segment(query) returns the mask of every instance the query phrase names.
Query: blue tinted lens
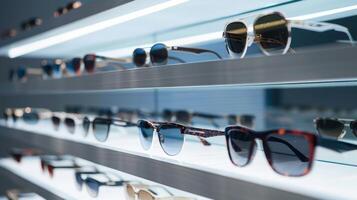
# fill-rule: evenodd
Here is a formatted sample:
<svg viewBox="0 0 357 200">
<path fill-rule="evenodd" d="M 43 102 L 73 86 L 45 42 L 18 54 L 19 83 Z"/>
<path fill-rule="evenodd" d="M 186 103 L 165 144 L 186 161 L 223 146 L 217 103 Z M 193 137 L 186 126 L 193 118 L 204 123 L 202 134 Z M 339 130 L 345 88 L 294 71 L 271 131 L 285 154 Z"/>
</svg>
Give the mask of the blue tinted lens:
<svg viewBox="0 0 357 200">
<path fill-rule="evenodd" d="M 150 51 L 150 58 L 152 63 L 163 63 L 167 61 L 168 55 L 168 51 L 166 47 L 166 45 L 159 43 L 153 46 Z"/>
<path fill-rule="evenodd" d="M 172 155 L 177 155 L 181 150 L 183 145 L 184 139 L 184 135 L 181 133 L 181 129 L 176 127 L 171 127 L 162 126 L 161 128 L 160 126 L 159 137 L 160 143 L 164 151 L 169 155 L 174 156 Z"/>
<path fill-rule="evenodd" d="M 75 173 L 76 185 L 78 190 L 81 190 L 82 189 L 83 181 L 80 174 L 79 173 Z"/>
<path fill-rule="evenodd" d="M 90 178 L 89 178 L 87 179 L 86 180 L 86 184 L 88 192 L 91 195 L 89 196 L 96 197 L 98 196 L 99 187 L 99 183 L 96 181 Z"/>
<path fill-rule="evenodd" d="M 24 68 L 19 68 L 17 71 L 17 77 L 20 79 L 24 78 L 26 75 L 26 69 Z"/>
<path fill-rule="evenodd" d="M 38 123 L 39 119 L 39 115 L 36 113 L 32 112 L 30 113 L 24 113 L 23 118 L 23 120 L 27 123 L 31 124 L 35 124 Z"/>
<path fill-rule="evenodd" d="M 133 55 L 133 61 L 135 65 L 139 67 L 145 65 L 147 57 L 146 51 L 145 50 L 141 48 L 138 48 L 134 50 Z"/>
<path fill-rule="evenodd" d="M 138 126 L 140 130 L 140 134 L 139 135 L 142 146 L 145 150 L 148 150 L 151 146 L 153 138 L 154 129 L 153 128 L 148 122 L 144 121 L 139 121 Z"/>
<path fill-rule="evenodd" d="M 110 124 L 107 120 L 97 119 L 96 118 L 93 122 L 93 131 L 94 135 L 98 141 L 103 142 L 105 142 L 107 140 L 109 132 L 109 128 Z"/>
</svg>

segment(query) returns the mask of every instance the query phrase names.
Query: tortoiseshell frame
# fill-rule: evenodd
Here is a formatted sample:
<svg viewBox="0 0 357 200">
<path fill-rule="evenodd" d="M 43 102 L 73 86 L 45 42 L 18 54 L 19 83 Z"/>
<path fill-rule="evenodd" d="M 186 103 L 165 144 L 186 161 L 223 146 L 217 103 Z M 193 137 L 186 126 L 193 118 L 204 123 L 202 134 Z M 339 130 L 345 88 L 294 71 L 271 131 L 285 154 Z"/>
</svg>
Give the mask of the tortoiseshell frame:
<svg viewBox="0 0 357 200">
<path fill-rule="evenodd" d="M 254 150 L 256 144 L 255 139 L 260 139 L 263 143 L 263 148 L 264 152 L 269 164 L 274 171 L 279 174 L 285 176 L 303 176 L 309 173 L 311 170 L 315 154 L 315 148 L 317 144 L 317 135 L 312 133 L 295 130 L 290 130 L 282 129 L 266 131 L 257 132 L 244 127 L 238 126 L 230 126 L 225 129 L 226 140 L 227 150 L 231 161 L 235 166 L 242 167 L 248 165 L 251 161 L 254 154 Z M 279 171 L 274 168 L 270 149 L 267 144 L 267 138 L 275 134 L 280 135 L 291 134 L 293 135 L 304 136 L 307 141 L 308 141 L 309 147 L 308 165 L 303 174 L 297 175 L 292 175 L 284 173 Z M 230 151 L 231 140 L 230 137 L 232 133 L 231 130 L 236 130 L 242 132 L 252 135 L 252 140 L 251 145 L 249 150 L 248 161 L 244 165 L 240 165 L 237 163 L 235 163 L 232 157 L 233 152 Z"/>
</svg>

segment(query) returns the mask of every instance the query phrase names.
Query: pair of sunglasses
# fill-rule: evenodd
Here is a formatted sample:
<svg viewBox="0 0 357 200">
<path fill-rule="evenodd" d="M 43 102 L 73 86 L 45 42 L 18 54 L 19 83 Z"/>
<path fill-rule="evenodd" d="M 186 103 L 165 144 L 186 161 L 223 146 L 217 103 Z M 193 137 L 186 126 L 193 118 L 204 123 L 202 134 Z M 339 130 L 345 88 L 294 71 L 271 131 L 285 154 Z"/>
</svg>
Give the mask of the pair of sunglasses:
<svg viewBox="0 0 357 200">
<path fill-rule="evenodd" d="M 182 149 L 184 141 L 184 134 L 190 134 L 189 131 L 193 131 L 200 132 L 202 129 L 190 127 L 175 123 L 167 122 L 155 122 L 144 120 L 139 120 L 137 124 L 140 133 L 139 136 L 142 147 L 146 150 L 148 150 L 152 147 L 154 132 L 156 131 L 158 134 L 159 143 L 166 154 L 172 156 L 179 154 Z M 197 134 L 198 138 L 199 138 L 201 143 L 205 146 L 211 145 L 210 143 L 201 137 L 201 135 Z"/>
<path fill-rule="evenodd" d="M 186 52 L 196 54 L 209 53 L 214 54 L 217 58 L 222 59 L 222 57 L 217 53 L 211 50 L 197 48 L 193 48 L 174 46 L 165 46 L 167 45 L 161 43 L 157 43 L 151 47 L 149 54 L 151 64 L 167 64 L 168 59 L 176 60 L 177 61 L 181 63 L 185 63 L 185 61 L 179 58 L 169 56 L 169 51 L 173 51 Z M 133 55 L 133 59 L 132 59 L 135 66 L 140 67 L 147 66 L 146 64 L 147 62 L 148 54 L 144 48 L 138 48 L 134 50 Z"/>
<path fill-rule="evenodd" d="M 79 165 L 78 165 L 74 158 L 69 156 L 42 156 L 41 159 L 41 168 L 44 173 L 47 171 L 51 178 L 54 176 L 54 171 L 57 169 L 77 169 L 83 167 Z"/>
<path fill-rule="evenodd" d="M 138 125 L 135 123 L 131 123 L 131 122 L 118 119 L 114 118 L 105 118 L 97 117 L 93 119 L 95 120 L 91 120 L 87 117 L 84 117 L 83 120 L 82 125 L 85 136 L 88 135 L 90 129 L 92 129 L 92 131 L 96 139 L 101 142 L 105 142 L 108 138 L 109 136 L 110 128 L 112 125 L 122 127 L 135 127 Z"/>
<path fill-rule="evenodd" d="M 350 128 L 351 129 L 353 134 L 357 137 L 357 120 L 351 119 L 345 119 L 325 118 L 318 118 L 314 120 L 314 122 L 315 126 L 319 134 L 323 136 L 328 136 L 337 139 L 341 139 L 345 136 L 347 132 L 346 128 Z"/>
<path fill-rule="evenodd" d="M 82 61 L 84 65 L 84 70 L 88 73 L 94 73 L 96 68 L 111 67 L 113 66 L 120 69 L 125 69 L 124 65 L 122 64 L 129 63 L 132 61 L 130 59 L 120 58 L 113 58 L 102 56 L 101 56 L 94 54 L 86 54 L 83 58 L 83 59 L 78 57 L 74 58 L 69 62 L 67 64 L 67 68 L 72 71 L 76 74 L 78 75 L 82 73 Z M 97 60 L 106 61 L 98 63 Z"/>
<path fill-rule="evenodd" d="M 264 15 L 258 16 L 255 20 L 252 27 L 253 33 L 249 32 L 250 28 L 244 21 L 236 21 L 228 23 L 225 28 L 223 33 L 226 43 L 226 47 L 229 54 L 235 57 L 243 58 L 247 52 L 247 48 L 254 43 L 257 43 L 262 51 L 266 55 L 285 54 L 289 51 L 291 42 L 291 30 L 292 26 L 299 28 L 317 32 L 334 31 L 345 33 L 352 44 L 353 44 L 353 39 L 347 28 L 336 24 L 321 22 L 287 20 L 280 12 L 274 12 Z"/>
<path fill-rule="evenodd" d="M 97 197 L 99 193 L 99 188 L 103 186 L 108 186 L 112 187 L 117 186 L 122 186 L 126 183 L 120 176 L 112 174 L 115 176 L 115 180 L 107 173 L 94 170 L 96 171 L 76 171 L 75 174 L 76 183 L 78 190 L 82 190 L 84 184 L 88 192 L 91 197 Z M 106 178 L 108 180 L 104 181 L 100 181 L 95 178 L 96 175 L 100 175 Z"/>
<path fill-rule="evenodd" d="M 24 149 L 14 148 L 12 150 L 11 148 L 10 154 L 13 159 L 17 162 L 20 163 L 23 157 L 28 156 L 36 156 L 42 154 L 42 151 L 41 151 L 37 149 L 28 148 Z"/>
<path fill-rule="evenodd" d="M 69 133 L 74 134 L 76 130 L 76 124 L 81 122 L 80 121 L 78 118 L 78 117 L 80 117 L 75 114 L 63 113 L 52 113 L 51 121 L 55 130 L 58 131 L 61 123 L 63 122 L 66 128 Z"/>
<path fill-rule="evenodd" d="M 32 17 L 34 18 L 31 18 L 28 20 L 22 23 L 21 24 L 21 29 L 24 31 L 29 30 L 35 27 L 42 25 L 43 21 L 41 18 L 37 17 Z"/>
<path fill-rule="evenodd" d="M 126 199 L 129 200 L 194 200 L 194 198 L 182 197 L 178 196 L 174 196 L 170 191 L 163 187 L 156 185 L 133 184 L 128 183 L 127 183 L 125 188 L 126 190 Z M 166 194 L 161 194 L 164 193 Z"/>
</svg>

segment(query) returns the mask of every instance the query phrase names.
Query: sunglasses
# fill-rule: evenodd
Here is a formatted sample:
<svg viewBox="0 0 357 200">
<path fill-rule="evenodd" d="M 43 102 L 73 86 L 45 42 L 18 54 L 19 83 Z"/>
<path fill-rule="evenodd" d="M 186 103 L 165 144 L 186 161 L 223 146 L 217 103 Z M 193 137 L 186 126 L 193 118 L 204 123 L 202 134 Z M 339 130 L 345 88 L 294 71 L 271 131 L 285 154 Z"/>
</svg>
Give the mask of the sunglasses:
<svg viewBox="0 0 357 200">
<path fill-rule="evenodd" d="M 172 51 L 187 52 L 195 54 L 207 53 L 211 53 L 213 54 L 220 59 L 222 59 L 222 57 L 217 53 L 211 50 L 196 48 L 181 47 L 175 46 L 165 46 L 167 45 L 161 43 L 157 43 L 151 47 L 149 54 L 151 64 L 167 64 L 168 59 L 171 59 L 177 61 L 181 63 L 185 63 L 185 61 L 179 58 L 169 56 L 169 51 Z M 137 67 L 141 67 L 146 66 L 148 56 L 146 51 L 142 48 L 138 48 L 134 50 L 133 55 L 133 62 Z"/>
<path fill-rule="evenodd" d="M 179 124 L 168 122 L 155 122 L 144 120 L 139 120 L 137 124 L 139 130 L 139 136 L 142 147 L 146 150 L 149 150 L 152 145 L 153 141 L 154 132 L 156 131 L 158 134 L 159 143 L 166 154 L 172 156 L 177 155 L 182 149 L 184 141 L 184 135 L 186 134 L 198 136 L 201 143 L 205 146 L 211 145 L 209 142 L 202 138 L 200 134 L 204 132 L 199 128 L 190 127 Z"/>
<path fill-rule="evenodd" d="M 55 175 L 54 174 L 55 169 L 78 169 L 82 167 L 83 166 L 78 165 L 74 158 L 69 156 L 42 156 L 41 159 L 41 168 L 44 173 L 47 171 L 51 178 Z"/>
<path fill-rule="evenodd" d="M 320 135 L 332 137 L 336 139 L 342 139 L 346 134 L 347 133 L 346 128 L 350 128 L 351 129 L 353 134 L 357 137 L 357 120 L 351 119 L 344 119 L 324 118 L 318 118 L 314 120 L 315 127 Z"/>
<path fill-rule="evenodd" d="M 125 68 L 122 64 L 126 63 L 130 63 L 131 61 L 130 59 L 120 58 L 113 58 L 102 56 L 97 55 L 93 54 L 88 54 L 84 56 L 82 60 L 84 64 L 84 68 L 87 73 L 94 73 L 96 68 L 111 67 L 116 67 L 120 69 L 125 69 Z M 105 61 L 107 62 L 104 62 L 98 63 L 97 60 Z"/>
<path fill-rule="evenodd" d="M 169 191 L 165 188 L 157 185 L 153 185 L 133 184 L 127 183 L 125 187 L 126 193 L 126 199 L 129 200 L 194 200 L 194 198 L 183 197 L 175 196 Z"/>
<path fill-rule="evenodd" d="M 244 21 L 236 21 L 228 23 L 225 28 L 223 33 L 226 43 L 226 47 L 229 54 L 233 56 L 243 58 L 247 52 L 247 48 L 254 43 L 257 43 L 262 51 L 265 55 L 284 54 L 290 50 L 291 38 L 291 30 L 292 26 L 303 29 L 318 32 L 332 31 L 331 30 L 345 33 L 348 37 L 352 45 L 353 43 L 353 39 L 347 28 L 336 24 L 322 22 L 300 21 L 288 20 L 280 12 L 274 12 L 269 14 L 258 16 L 255 20 L 252 27 L 253 33 L 249 32 L 250 29 Z"/>
<path fill-rule="evenodd" d="M 42 25 L 43 21 L 41 18 L 35 17 L 30 19 L 29 20 L 22 23 L 21 24 L 21 29 L 25 31 L 28 30 L 29 30 L 37 26 L 38 26 Z"/>
<path fill-rule="evenodd" d="M 76 115 L 77 114 L 63 113 L 52 113 L 51 121 L 53 126 L 56 131 L 58 131 L 61 123 L 63 122 L 66 128 L 69 133 L 74 134 L 76 130 L 76 124 L 80 124 L 81 122 L 82 121 L 77 118 L 81 117 Z"/>
<path fill-rule="evenodd" d="M 36 156 L 42 154 L 41 150 L 28 148 L 24 149 L 14 148 L 15 149 L 11 149 L 10 154 L 13 159 L 17 162 L 20 163 L 23 157 L 28 156 Z"/>
<path fill-rule="evenodd" d="M 87 136 L 89 132 L 90 128 L 92 128 L 93 133 L 96 139 L 101 142 L 105 142 L 108 138 L 110 130 L 111 125 L 122 127 L 135 127 L 138 125 L 135 123 L 131 123 L 131 122 L 118 119 L 114 118 L 105 118 L 97 117 L 92 121 L 87 117 L 83 117 L 82 127 L 86 137 Z"/>
<path fill-rule="evenodd" d="M 102 172 L 98 172 L 96 173 L 90 173 L 92 174 L 84 173 L 80 173 L 77 177 L 76 175 L 76 180 L 79 179 L 81 183 L 85 185 L 88 192 L 91 197 L 96 197 L 98 196 L 100 187 L 104 186 L 115 187 L 120 187 L 124 185 L 127 181 L 125 181 L 119 176 L 114 174 L 115 178 L 114 178 L 107 173 Z M 99 175 L 105 177 L 106 181 L 102 181 L 97 179 L 98 178 L 95 177 Z"/>
</svg>

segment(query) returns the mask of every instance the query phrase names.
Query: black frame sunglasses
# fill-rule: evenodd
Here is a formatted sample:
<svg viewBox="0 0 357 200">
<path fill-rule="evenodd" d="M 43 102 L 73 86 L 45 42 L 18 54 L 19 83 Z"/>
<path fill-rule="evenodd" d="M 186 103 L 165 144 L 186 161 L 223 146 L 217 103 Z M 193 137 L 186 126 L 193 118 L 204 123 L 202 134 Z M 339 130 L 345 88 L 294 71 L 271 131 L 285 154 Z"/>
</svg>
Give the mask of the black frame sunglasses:
<svg viewBox="0 0 357 200">
<path fill-rule="evenodd" d="M 208 53 L 214 54 L 217 58 L 222 59 L 222 57 L 217 53 L 211 50 L 196 48 L 183 47 L 175 46 L 166 46 L 165 44 L 161 43 L 157 43 L 152 46 L 149 53 L 150 61 L 153 65 L 158 64 L 166 64 L 169 58 L 170 59 L 175 60 L 181 63 L 185 63 L 185 61 L 179 58 L 169 56 L 169 51 L 173 51 L 186 52 L 195 54 Z M 136 49 L 135 49 L 132 56 L 133 58 L 133 63 L 138 67 L 143 67 L 148 65 L 146 65 L 148 54 L 143 48 L 138 48 Z"/>
</svg>

